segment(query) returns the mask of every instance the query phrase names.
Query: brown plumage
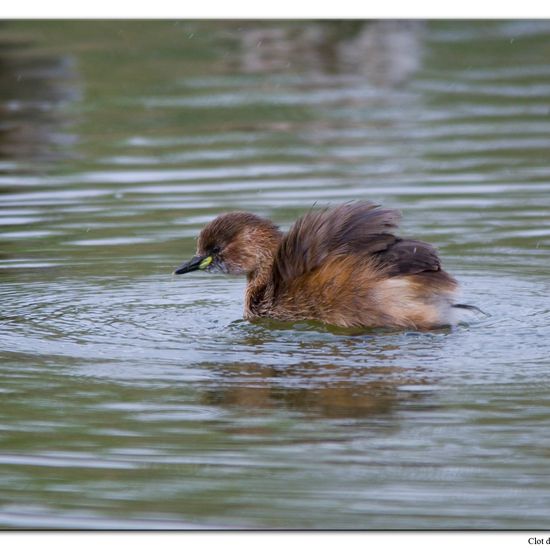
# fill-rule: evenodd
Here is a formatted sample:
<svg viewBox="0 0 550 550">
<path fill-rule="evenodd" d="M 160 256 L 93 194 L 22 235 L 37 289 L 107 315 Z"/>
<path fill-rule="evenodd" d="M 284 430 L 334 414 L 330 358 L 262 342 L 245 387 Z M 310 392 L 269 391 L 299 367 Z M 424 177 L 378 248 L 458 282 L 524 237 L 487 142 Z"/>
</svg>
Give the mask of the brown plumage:
<svg viewBox="0 0 550 550">
<path fill-rule="evenodd" d="M 318 320 L 328 324 L 346 327 L 384 327 L 430 329 L 454 323 L 453 299 L 457 286 L 456 280 L 443 270 L 436 250 L 428 243 L 394 236 L 401 215 L 396 210 L 386 209 L 369 202 L 356 202 L 318 211 L 311 211 L 296 221 L 287 234 L 283 234 L 271 221 L 246 212 L 234 212 L 220 215 L 206 226 L 199 235 L 196 256 L 178 268 L 176 274 L 202 270 L 246 275 L 248 282 L 245 295 L 244 318 L 251 320 L 265 317 L 283 320 Z"/>
</svg>

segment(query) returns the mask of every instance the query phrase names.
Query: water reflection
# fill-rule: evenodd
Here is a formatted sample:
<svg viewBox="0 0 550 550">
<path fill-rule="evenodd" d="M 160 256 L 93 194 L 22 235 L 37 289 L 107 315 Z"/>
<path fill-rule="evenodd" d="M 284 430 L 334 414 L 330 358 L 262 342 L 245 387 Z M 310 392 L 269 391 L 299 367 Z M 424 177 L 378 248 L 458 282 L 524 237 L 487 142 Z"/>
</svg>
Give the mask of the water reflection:
<svg viewBox="0 0 550 550">
<path fill-rule="evenodd" d="M 36 42 L 32 39 L 0 39 L 0 160 L 6 161 L 59 159 L 68 155 L 77 138 L 71 131 L 71 118 L 67 108 L 81 97 L 79 80 L 75 58 L 70 55 L 49 55 L 34 49 Z M 26 170 L 33 169 L 28 164 Z M 0 170 L 7 167 L 0 165 Z"/>
<path fill-rule="evenodd" d="M 244 22 L 238 29 L 240 40 L 240 69 L 245 73 L 265 73 L 302 70 L 306 75 L 329 73 L 352 73 L 363 78 L 367 84 L 379 86 L 391 86 L 402 84 L 420 67 L 422 52 L 421 43 L 424 23 L 419 21 L 349 21 L 318 22 L 307 22 L 282 25 L 280 23 L 256 25 Z"/>
<path fill-rule="evenodd" d="M 218 365 L 214 364 L 200 366 L 216 373 L 215 380 L 210 383 L 204 391 L 202 400 L 205 404 L 255 410 L 284 409 L 322 418 L 363 419 L 389 415 L 402 406 L 418 403 L 431 396 L 433 381 L 428 380 L 418 368 L 413 373 L 398 367 L 347 367 L 325 362 L 303 362 L 279 367 L 257 363 L 249 363 Z"/>
</svg>

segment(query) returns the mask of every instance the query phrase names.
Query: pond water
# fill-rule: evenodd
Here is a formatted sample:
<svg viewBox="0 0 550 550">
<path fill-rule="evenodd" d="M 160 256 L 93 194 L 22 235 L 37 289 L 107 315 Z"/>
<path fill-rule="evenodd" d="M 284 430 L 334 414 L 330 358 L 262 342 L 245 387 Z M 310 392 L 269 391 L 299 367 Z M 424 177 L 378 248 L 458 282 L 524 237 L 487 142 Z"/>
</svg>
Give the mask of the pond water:
<svg viewBox="0 0 550 550">
<path fill-rule="evenodd" d="M 550 21 L 437 22 L 12 22 L 0 25 L 0 526 L 4 528 L 166 528 L 545 529 L 550 515 L 550 299 Z M 243 280 L 201 273 L 173 279 L 170 271 L 193 253 L 196 235 L 205 222 L 224 210 L 245 209 L 273 218 L 284 228 L 314 204 L 333 204 L 366 198 L 403 211 L 402 233 L 437 244 L 446 268 L 462 282 L 462 301 L 477 305 L 492 316 L 449 331 L 345 334 L 302 323 L 290 327 L 242 321 Z"/>
</svg>

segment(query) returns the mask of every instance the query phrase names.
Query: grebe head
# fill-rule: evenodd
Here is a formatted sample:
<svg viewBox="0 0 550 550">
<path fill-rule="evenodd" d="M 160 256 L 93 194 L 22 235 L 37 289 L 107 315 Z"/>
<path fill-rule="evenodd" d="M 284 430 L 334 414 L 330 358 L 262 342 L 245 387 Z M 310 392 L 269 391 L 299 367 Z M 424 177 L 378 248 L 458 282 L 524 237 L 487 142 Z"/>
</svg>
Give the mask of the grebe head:
<svg viewBox="0 0 550 550">
<path fill-rule="evenodd" d="M 173 274 L 182 274 L 197 270 L 206 271 L 216 271 L 236 275 L 250 275 L 266 264 L 270 265 L 282 235 L 278 228 L 271 221 L 246 212 L 231 212 L 217 217 L 203 228 L 199 236 L 195 256 L 175 270 Z"/>
</svg>

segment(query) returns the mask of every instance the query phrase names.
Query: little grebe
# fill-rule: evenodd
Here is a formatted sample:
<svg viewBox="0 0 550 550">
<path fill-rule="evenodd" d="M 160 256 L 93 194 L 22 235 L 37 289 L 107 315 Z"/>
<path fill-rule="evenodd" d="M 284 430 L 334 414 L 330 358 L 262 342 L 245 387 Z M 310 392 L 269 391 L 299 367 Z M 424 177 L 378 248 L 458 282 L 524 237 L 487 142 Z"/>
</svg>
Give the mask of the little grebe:
<svg viewBox="0 0 550 550">
<path fill-rule="evenodd" d="M 244 312 L 245 319 L 271 318 L 281 320 L 318 320 L 327 324 L 345 327 L 383 327 L 429 329 L 456 323 L 455 308 L 477 308 L 454 303 L 453 298 L 458 286 L 456 280 L 442 269 L 436 250 L 429 243 L 397 237 L 394 233 L 400 218 L 399 212 L 368 202 L 356 202 L 318 211 L 311 211 L 296 221 L 285 235 L 271 221 L 246 212 L 233 212 L 220 215 L 203 228 L 199 236 L 196 255 L 177 269 L 174 274 L 182 274 L 197 270 L 214 271 L 247 276 Z"/>
</svg>

